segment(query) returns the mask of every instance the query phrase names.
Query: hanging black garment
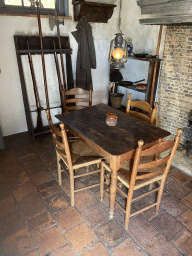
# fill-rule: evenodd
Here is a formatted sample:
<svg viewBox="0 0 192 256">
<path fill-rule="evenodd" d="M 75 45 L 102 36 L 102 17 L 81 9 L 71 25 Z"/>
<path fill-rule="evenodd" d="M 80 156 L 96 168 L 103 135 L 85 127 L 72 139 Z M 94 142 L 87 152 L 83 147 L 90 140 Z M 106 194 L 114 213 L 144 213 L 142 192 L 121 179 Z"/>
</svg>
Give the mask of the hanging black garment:
<svg viewBox="0 0 192 256">
<path fill-rule="evenodd" d="M 82 16 L 79 21 L 76 27 L 77 31 L 72 32 L 72 34 L 75 38 L 78 44 L 78 50 L 76 68 L 76 87 L 79 87 L 88 90 L 92 84 L 91 68 L 96 69 L 96 58 L 94 45 L 91 26 L 87 23 L 87 19 L 86 16 Z"/>
</svg>

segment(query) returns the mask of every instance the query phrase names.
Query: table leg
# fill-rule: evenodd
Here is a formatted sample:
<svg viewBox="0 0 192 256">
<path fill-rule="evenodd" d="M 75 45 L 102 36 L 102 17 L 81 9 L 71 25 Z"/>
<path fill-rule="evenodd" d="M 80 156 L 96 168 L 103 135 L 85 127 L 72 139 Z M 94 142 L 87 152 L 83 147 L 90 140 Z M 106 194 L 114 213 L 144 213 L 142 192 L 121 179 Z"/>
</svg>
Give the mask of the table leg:
<svg viewBox="0 0 192 256">
<path fill-rule="evenodd" d="M 113 217 L 115 204 L 116 195 L 117 185 L 117 172 L 120 167 L 120 162 L 117 156 L 112 156 L 110 162 L 110 167 L 112 172 L 111 174 L 111 178 L 110 195 L 110 219 L 114 218 Z"/>
</svg>

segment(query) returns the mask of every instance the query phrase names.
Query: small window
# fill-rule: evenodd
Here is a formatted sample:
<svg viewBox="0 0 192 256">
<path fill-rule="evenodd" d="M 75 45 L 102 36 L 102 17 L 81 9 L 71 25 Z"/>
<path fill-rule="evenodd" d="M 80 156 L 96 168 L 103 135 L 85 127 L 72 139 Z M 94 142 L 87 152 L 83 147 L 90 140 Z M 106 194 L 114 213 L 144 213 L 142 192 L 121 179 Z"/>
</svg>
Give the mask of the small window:
<svg viewBox="0 0 192 256">
<path fill-rule="evenodd" d="M 10 14 L 12 13 L 20 15 L 33 14 L 35 15 L 36 13 L 36 0 L 0 0 L 0 13 L 5 13 Z M 39 1 L 41 5 L 41 14 L 45 14 L 43 15 L 50 14 L 54 14 L 55 12 L 55 0 L 39 0 Z M 68 0 L 56 0 L 56 6 L 58 14 L 58 15 L 63 16 L 68 16 Z"/>
</svg>

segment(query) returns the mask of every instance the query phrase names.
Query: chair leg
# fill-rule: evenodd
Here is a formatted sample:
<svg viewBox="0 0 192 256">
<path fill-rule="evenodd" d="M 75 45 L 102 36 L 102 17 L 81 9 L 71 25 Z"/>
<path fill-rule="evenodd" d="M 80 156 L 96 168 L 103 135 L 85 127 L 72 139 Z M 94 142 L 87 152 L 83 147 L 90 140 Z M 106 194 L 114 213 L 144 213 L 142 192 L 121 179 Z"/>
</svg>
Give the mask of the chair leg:
<svg viewBox="0 0 192 256">
<path fill-rule="evenodd" d="M 102 162 L 101 164 L 100 179 L 100 197 L 102 203 L 103 201 L 104 187 L 104 167 Z"/>
<path fill-rule="evenodd" d="M 58 176 L 58 180 L 60 187 L 62 185 L 62 181 L 61 170 L 61 166 L 59 162 L 61 158 L 60 157 L 58 153 L 56 154 L 57 158 L 57 162 Z"/>
<path fill-rule="evenodd" d="M 164 188 L 165 180 L 161 180 L 160 187 L 160 188 L 158 192 L 157 199 L 156 212 L 156 216 L 158 214 L 159 210 L 162 197 Z"/>
<path fill-rule="evenodd" d="M 125 229 L 128 230 L 129 223 L 131 211 L 131 205 L 132 201 L 133 191 L 129 191 L 128 194 L 126 207 L 125 222 Z"/>
<path fill-rule="evenodd" d="M 74 202 L 75 204 L 74 199 L 74 177 L 73 168 L 71 171 L 69 167 L 70 179 L 70 185 L 71 199 L 71 206 L 74 206 Z"/>
</svg>

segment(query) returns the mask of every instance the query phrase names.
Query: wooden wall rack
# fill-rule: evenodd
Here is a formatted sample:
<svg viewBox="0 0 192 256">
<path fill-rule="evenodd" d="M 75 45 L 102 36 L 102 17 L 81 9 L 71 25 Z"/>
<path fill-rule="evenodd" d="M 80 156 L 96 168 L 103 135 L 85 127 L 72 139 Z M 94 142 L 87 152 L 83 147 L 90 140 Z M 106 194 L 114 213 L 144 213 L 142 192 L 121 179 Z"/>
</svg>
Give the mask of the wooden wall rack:
<svg viewBox="0 0 192 256">
<path fill-rule="evenodd" d="M 38 36 L 21 36 L 15 35 L 14 38 L 15 45 L 18 65 L 21 85 L 23 99 L 28 130 L 32 134 L 33 138 L 38 135 L 40 135 L 49 132 L 49 127 L 44 125 L 42 131 L 37 130 L 36 127 L 33 127 L 32 116 L 31 114 L 38 110 L 31 110 L 30 108 L 29 101 L 27 93 L 27 89 L 25 81 L 23 65 L 22 64 L 22 60 L 21 56 L 29 53 L 32 55 L 40 55 L 43 51 L 45 55 L 46 54 L 52 54 L 57 53 L 59 54 L 62 50 L 62 54 L 65 55 L 66 77 L 67 89 L 75 88 L 74 87 L 73 75 L 72 68 L 72 63 L 71 58 L 72 50 L 69 43 L 69 37 L 61 37 L 61 50 L 59 48 L 58 37 L 51 36 L 49 37 L 43 37 L 43 50 L 41 50 L 40 39 Z M 62 107 L 58 106 L 50 107 L 50 109 Z M 27 42 L 29 43 L 30 48 L 29 50 Z M 55 43 L 55 49 L 54 47 L 53 40 Z M 42 109 L 42 111 L 46 109 Z"/>
</svg>

